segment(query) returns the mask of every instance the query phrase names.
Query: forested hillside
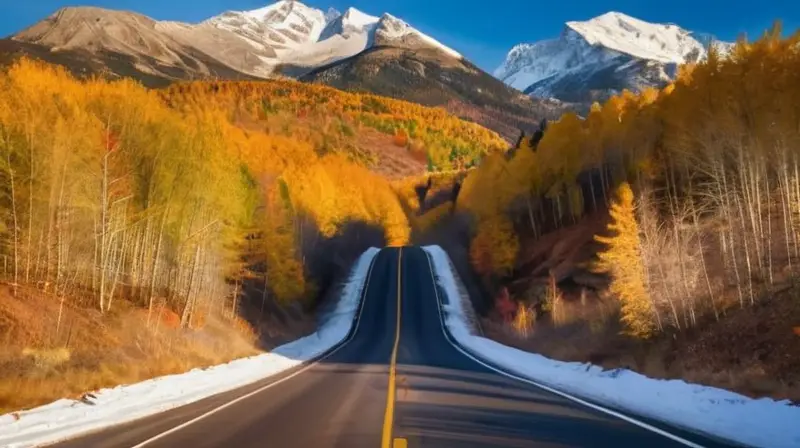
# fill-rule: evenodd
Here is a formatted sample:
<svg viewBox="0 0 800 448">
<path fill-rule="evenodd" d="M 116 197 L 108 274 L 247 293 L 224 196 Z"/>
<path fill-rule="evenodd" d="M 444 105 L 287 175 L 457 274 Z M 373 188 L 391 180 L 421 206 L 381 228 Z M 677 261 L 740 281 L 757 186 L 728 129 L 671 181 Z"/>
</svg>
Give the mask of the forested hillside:
<svg viewBox="0 0 800 448">
<path fill-rule="evenodd" d="M 513 152 L 490 155 L 465 178 L 449 232 L 465 231 L 472 268 L 481 275 L 496 314 L 530 341 L 514 342 L 552 356 L 633 367 L 652 375 L 691 378 L 755 394 L 800 397 L 796 386 L 800 345 L 796 282 L 800 257 L 800 107 L 800 34 L 784 39 L 778 26 L 756 42 L 739 41 L 729 58 L 721 58 L 712 48 L 707 62 L 684 66 L 676 82 L 659 91 L 650 88 L 638 95 L 626 92 L 594 107 L 585 119 L 568 113 L 539 136 L 524 138 Z"/>
<path fill-rule="evenodd" d="M 162 95 L 170 104 L 179 108 L 204 108 L 212 104 L 225 110 L 233 123 L 246 129 L 265 130 L 267 134 L 288 136 L 295 140 L 306 142 L 319 154 L 340 153 L 369 167 L 380 168 L 383 155 L 376 151 L 374 142 L 363 143 L 365 130 L 372 130 L 387 136 L 394 146 L 405 149 L 409 156 L 425 161 L 428 171 L 452 170 L 472 166 L 486 154 L 503 150 L 508 146 L 497 134 L 481 126 L 459 119 L 441 108 L 432 108 L 409 102 L 368 94 L 348 93 L 329 87 L 289 81 L 269 81 L 265 82 L 203 82 L 176 84 L 165 90 Z M 419 173 L 399 173 L 405 176 Z"/>
<path fill-rule="evenodd" d="M 458 116 L 467 118 L 497 132 L 510 142 L 518 137 L 521 129 L 533 129 L 539 121 L 545 118 L 556 118 L 568 107 L 561 102 L 530 97 L 504 84 L 465 59 L 453 57 L 440 51 L 421 49 L 412 50 L 392 47 L 375 47 L 354 56 L 320 68 L 302 76 L 300 80 L 332 86 L 346 91 L 365 92 L 406 100 L 429 106 L 439 106 Z"/>
<path fill-rule="evenodd" d="M 0 74 L 0 252 L 2 261 L 0 307 L 3 348 L 0 352 L 0 408 L 18 408 L 97 388 L 217 362 L 254 351 L 253 342 L 271 344 L 306 330 L 309 313 L 357 255 L 370 246 L 407 243 L 410 232 L 408 221 L 388 178 L 379 174 L 390 161 L 387 177 L 470 166 L 484 154 L 502 148 L 502 140 L 494 133 L 455 118 L 440 110 L 373 96 L 347 94 L 328 88 L 283 81 L 259 83 L 188 83 L 153 92 L 132 81 L 75 80 L 64 69 L 23 59 Z M 137 369 L 126 368 L 136 359 Z"/>
</svg>

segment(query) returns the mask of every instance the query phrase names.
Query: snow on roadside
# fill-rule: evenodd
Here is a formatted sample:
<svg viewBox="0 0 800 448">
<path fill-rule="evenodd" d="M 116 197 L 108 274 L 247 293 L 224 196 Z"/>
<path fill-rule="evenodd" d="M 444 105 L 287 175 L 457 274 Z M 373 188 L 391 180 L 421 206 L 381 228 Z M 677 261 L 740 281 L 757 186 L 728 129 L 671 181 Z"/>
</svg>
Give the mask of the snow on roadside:
<svg viewBox="0 0 800 448">
<path fill-rule="evenodd" d="M 379 250 L 371 248 L 362 254 L 352 269 L 334 312 L 323 321 L 315 333 L 279 347 L 268 353 L 241 359 L 206 369 L 195 369 L 187 373 L 160 377 L 138 383 L 98 391 L 92 405 L 73 400 L 63 399 L 31 410 L 0 416 L 0 446 L 12 448 L 26 447 L 52 443 L 105 427 L 130 421 L 177 407 L 220 393 L 241 387 L 294 367 L 322 354 L 345 339 L 349 333 L 356 315 L 371 262 Z"/>
<path fill-rule="evenodd" d="M 605 370 L 592 364 L 555 361 L 539 355 L 515 349 L 476 335 L 471 331 L 465 312 L 471 305 L 458 291 L 459 278 L 452 269 L 448 256 L 440 246 L 428 246 L 424 248 L 431 258 L 438 282 L 446 297 L 442 298 L 447 328 L 459 345 L 477 357 L 509 372 L 582 399 L 636 415 L 753 446 L 776 448 L 800 446 L 800 407 L 793 406 L 787 401 L 777 401 L 765 398 L 754 399 L 726 390 L 674 380 L 653 379 L 626 369 Z"/>
</svg>

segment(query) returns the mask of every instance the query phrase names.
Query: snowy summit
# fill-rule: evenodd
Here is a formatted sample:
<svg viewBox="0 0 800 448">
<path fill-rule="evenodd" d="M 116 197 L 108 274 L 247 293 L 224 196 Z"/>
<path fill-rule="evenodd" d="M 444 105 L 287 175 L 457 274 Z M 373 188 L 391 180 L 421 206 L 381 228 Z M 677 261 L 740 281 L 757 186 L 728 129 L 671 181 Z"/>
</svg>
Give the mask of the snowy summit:
<svg viewBox="0 0 800 448">
<path fill-rule="evenodd" d="M 654 24 L 637 19 L 618 12 L 610 12 L 584 22 L 576 21 L 568 22 L 566 26 L 578 33 L 592 46 L 600 46 L 639 58 L 652 60 L 667 63 L 682 63 L 696 55 L 704 54 L 705 50 L 703 45 L 692 37 L 691 33 L 673 24 Z"/>
<path fill-rule="evenodd" d="M 558 98 L 570 101 L 581 101 L 590 100 L 616 93 L 625 88 L 636 90 L 650 86 L 660 86 L 674 78 L 678 64 L 703 60 L 707 53 L 705 45 L 701 41 L 708 41 L 707 37 L 697 39 L 693 33 L 673 24 L 658 24 L 646 22 L 618 12 L 610 12 L 589 20 L 567 22 L 561 35 L 557 38 L 534 43 L 517 45 L 509 53 L 505 61 L 495 72 L 495 76 L 515 88 L 537 96 Z M 723 52 L 727 52 L 731 44 L 714 42 Z"/>
<path fill-rule="evenodd" d="M 319 37 L 326 24 L 326 14 L 321 11 L 307 6 L 299 2 L 288 0 L 281 0 L 271 5 L 251 11 L 236 12 L 230 11 L 209 19 L 206 23 L 218 28 L 233 32 L 253 45 L 261 45 L 270 47 L 283 48 L 296 46 L 316 41 Z"/>
<path fill-rule="evenodd" d="M 277 66 L 283 64 L 313 68 L 353 56 L 377 44 L 385 45 L 408 46 L 411 41 L 418 45 L 423 45 L 437 49 L 455 57 L 462 57 L 458 53 L 400 20 L 388 14 L 377 17 L 351 7 L 342 13 L 331 7 L 326 13 L 294 0 L 281 0 L 271 5 L 250 11 L 230 11 L 207 20 L 205 24 L 233 33 L 256 48 L 274 50 L 277 56 L 272 60 L 265 59 L 262 63 Z"/>
</svg>

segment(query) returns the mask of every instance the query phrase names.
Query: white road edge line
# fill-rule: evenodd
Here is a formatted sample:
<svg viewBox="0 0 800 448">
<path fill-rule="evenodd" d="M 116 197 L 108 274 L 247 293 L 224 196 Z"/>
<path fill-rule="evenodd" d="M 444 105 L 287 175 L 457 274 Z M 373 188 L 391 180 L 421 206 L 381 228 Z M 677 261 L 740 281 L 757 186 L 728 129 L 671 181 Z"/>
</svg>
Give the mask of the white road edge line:
<svg viewBox="0 0 800 448">
<path fill-rule="evenodd" d="M 653 432 L 689 447 L 694 448 L 704 448 L 704 446 L 698 444 L 634 418 L 610 409 L 586 401 L 582 399 L 532 380 L 500 369 L 483 361 L 462 347 L 455 341 L 451 337 L 446 327 L 446 323 L 442 310 L 442 303 L 436 278 L 435 270 L 431 259 L 431 255 L 424 249 L 422 249 L 425 253 L 428 260 L 432 280 L 436 297 L 442 330 L 449 343 L 460 352 L 477 363 L 504 376 L 529 384 L 577 403 L 603 413 L 610 415 L 647 430 Z"/>
<path fill-rule="evenodd" d="M 380 252 L 375 254 L 371 261 L 363 288 L 360 295 L 361 296 L 357 318 L 354 326 L 351 330 L 347 338 L 342 341 L 330 350 L 317 358 L 310 361 L 306 366 L 286 377 L 276 381 L 243 396 L 237 398 L 166 431 L 142 442 L 131 448 L 140 448 L 183 429 L 201 420 L 244 400 L 249 398 L 301 374 L 337 352 L 351 341 L 357 333 L 361 318 L 375 262 Z"/>
</svg>

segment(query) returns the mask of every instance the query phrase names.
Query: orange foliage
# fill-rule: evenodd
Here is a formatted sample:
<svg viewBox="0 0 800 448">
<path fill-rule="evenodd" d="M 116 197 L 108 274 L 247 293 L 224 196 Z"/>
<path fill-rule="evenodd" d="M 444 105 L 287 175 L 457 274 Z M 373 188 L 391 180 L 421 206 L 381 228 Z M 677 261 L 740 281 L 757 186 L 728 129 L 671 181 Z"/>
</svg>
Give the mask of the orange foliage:
<svg viewBox="0 0 800 448">
<path fill-rule="evenodd" d="M 175 312 L 167 307 L 163 307 L 157 311 L 157 318 L 164 327 L 171 329 L 176 329 L 180 327 L 181 317 Z"/>
<path fill-rule="evenodd" d="M 513 268 L 519 246 L 517 237 L 513 230 L 512 222 L 499 215 L 484 222 L 477 234 L 473 239 L 470 248 L 470 258 L 476 271 L 483 275 L 492 275 L 503 276 L 509 274 Z"/>
<path fill-rule="evenodd" d="M 401 147 L 407 147 L 409 144 L 409 138 L 407 132 L 403 129 L 396 130 L 393 138 L 393 142 L 396 146 Z"/>
<path fill-rule="evenodd" d="M 602 210 L 609 204 L 615 186 L 623 185 L 612 209 L 611 237 L 597 239 L 608 247 L 601 254 L 601 268 L 613 277 L 612 290 L 621 301 L 626 332 L 644 338 L 667 325 L 680 329 L 696 325 L 699 312 L 713 313 L 719 319 L 730 287 L 737 286 L 739 306 L 758 301 L 756 281 L 775 283 L 786 281 L 787 273 L 796 276 L 800 239 L 797 222 L 800 211 L 800 160 L 797 149 L 800 141 L 800 32 L 786 37 L 778 25 L 753 43 L 742 38 L 726 56 L 711 48 L 706 61 L 680 68 L 676 81 L 662 90 L 648 88 L 637 94 L 626 91 L 592 107 L 584 120 L 570 112 L 548 126 L 537 146 L 522 140 L 519 150 L 505 157 L 490 155 L 467 177 L 458 200 L 458 210 L 467 212 L 474 222 L 471 258 L 477 271 L 485 275 L 502 275 L 513 244 L 500 244 L 515 239 L 517 232 L 535 238 L 552 229 L 576 222 L 585 209 Z M 627 182 L 635 186 L 635 191 L 654 204 L 652 222 L 642 235 L 636 220 L 633 193 Z M 657 249 L 674 246 L 676 273 L 662 272 Z M 667 278 L 682 278 L 682 289 Z M 640 244 L 651 248 L 643 256 Z M 663 320 L 660 308 L 671 316 Z"/>
<path fill-rule="evenodd" d="M 0 254 L 17 266 L 12 275 L 52 283 L 60 265 L 58 289 L 65 287 L 64 279 L 76 279 L 72 287 L 96 288 L 87 249 L 95 246 L 94 233 L 85 230 L 102 224 L 112 237 L 101 241 L 103 258 L 97 260 L 106 275 L 103 292 L 93 290 L 103 308 L 108 295 L 123 290 L 115 285 L 130 280 L 132 289 L 164 291 L 183 322 L 165 307 L 166 325 L 191 325 L 197 316 L 190 315 L 217 294 L 230 298 L 231 285 L 253 266 L 266 267 L 265 283 L 273 297 L 284 302 L 314 300 L 317 290 L 306 266 L 308 238 L 334 238 L 347 223 L 363 222 L 383 229 L 388 244 L 406 244 L 410 233 L 408 222 L 389 182 L 363 166 L 370 162 L 351 146 L 362 120 L 376 127 L 386 126 L 427 132 L 441 122 L 452 139 L 476 146 L 482 137 L 491 142 L 493 134 L 434 109 L 286 81 L 255 83 L 182 83 L 162 91 L 150 91 L 131 81 L 76 81 L 63 70 L 24 59 L 0 74 L 0 150 L 17 176 L 13 196 L 9 176 L 0 174 Z M 68 260 L 50 250 L 45 257 L 32 257 L 46 242 L 70 248 Z M 175 265 L 175 277 L 196 282 L 188 286 L 169 281 L 171 276 L 157 272 L 154 284 L 143 273 L 163 270 Z M 6 211 L 25 203 L 25 212 L 13 217 Z M 98 179 L 111 180 L 105 188 Z M 411 122 L 429 120 L 425 126 Z M 314 253 L 315 257 L 336 255 Z"/>
<path fill-rule="evenodd" d="M 198 82 L 178 83 L 161 92 L 168 103 L 182 110 L 202 110 L 215 109 L 223 111 L 237 124 L 258 121 L 269 135 L 284 135 L 310 144 L 320 153 L 347 151 L 352 144 L 357 128 L 364 126 L 392 135 L 397 146 L 406 147 L 413 140 L 435 163 L 433 169 L 444 170 L 454 168 L 454 163 L 473 164 L 486 154 L 505 150 L 506 144 L 499 135 L 480 126 L 451 115 L 442 108 L 431 108 L 408 102 L 372 95 L 345 92 L 321 85 L 284 80 L 253 82 Z M 458 157 L 454 157 L 454 148 L 458 148 Z"/>
</svg>

